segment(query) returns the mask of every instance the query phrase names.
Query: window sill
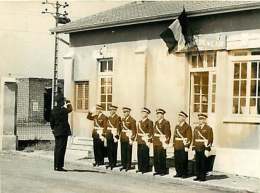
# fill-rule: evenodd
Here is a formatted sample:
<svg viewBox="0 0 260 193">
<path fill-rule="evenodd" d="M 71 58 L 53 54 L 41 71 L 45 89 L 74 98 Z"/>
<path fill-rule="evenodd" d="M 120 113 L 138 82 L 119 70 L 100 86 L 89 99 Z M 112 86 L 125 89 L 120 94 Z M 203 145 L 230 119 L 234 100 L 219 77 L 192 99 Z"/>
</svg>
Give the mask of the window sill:
<svg viewBox="0 0 260 193">
<path fill-rule="evenodd" d="M 246 123 L 251 124 L 260 124 L 260 115 L 250 115 L 252 116 L 248 115 L 231 115 L 227 117 L 226 116 L 223 120 L 223 123 L 241 123 L 248 124 Z"/>
</svg>

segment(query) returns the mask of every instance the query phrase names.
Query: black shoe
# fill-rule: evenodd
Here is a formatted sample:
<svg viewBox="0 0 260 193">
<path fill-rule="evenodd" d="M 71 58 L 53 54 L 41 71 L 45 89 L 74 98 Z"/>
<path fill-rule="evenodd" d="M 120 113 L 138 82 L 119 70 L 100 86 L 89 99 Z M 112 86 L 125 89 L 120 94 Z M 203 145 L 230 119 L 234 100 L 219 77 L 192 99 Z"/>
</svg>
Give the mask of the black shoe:
<svg viewBox="0 0 260 193">
<path fill-rule="evenodd" d="M 110 166 L 111 165 L 106 165 L 106 169 L 108 169 Z"/>
<path fill-rule="evenodd" d="M 56 171 L 67 172 L 67 170 L 63 168 L 57 168 Z"/>
<path fill-rule="evenodd" d="M 160 173 L 160 176 L 165 176 L 167 174 L 165 173 Z"/>
<path fill-rule="evenodd" d="M 182 174 L 181 178 L 185 179 L 189 177 L 187 175 L 183 175 Z"/>
<path fill-rule="evenodd" d="M 152 176 L 160 175 L 160 173 L 156 172 L 152 174 L 154 175 Z"/>
<path fill-rule="evenodd" d="M 140 170 L 136 170 L 136 173 L 142 172 Z"/>
<path fill-rule="evenodd" d="M 94 168 L 95 167 L 97 166 L 97 163 L 94 163 L 92 164 Z"/>
<path fill-rule="evenodd" d="M 112 171 L 114 167 L 112 166 L 110 168 Z"/>
<path fill-rule="evenodd" d="M 194 181 L 200 181 L 200 178 L 196 177 L 196 178 L 192 180 Z"/>
<path fill-rule="evenodd" d="M 174 178 L 181 177 L 181 175 L 177 174 L 173 176 Z"/>
<path fill-rule="evenodd" d="M 206 181 L 206 178 L 201 178 L 199 181 L 203 182 Z"/>
<path fill-rule="evenodd" d="M 121 167 L 120 170 L 121 171 L 127 168 L 124 167 Z"/>
</svg>

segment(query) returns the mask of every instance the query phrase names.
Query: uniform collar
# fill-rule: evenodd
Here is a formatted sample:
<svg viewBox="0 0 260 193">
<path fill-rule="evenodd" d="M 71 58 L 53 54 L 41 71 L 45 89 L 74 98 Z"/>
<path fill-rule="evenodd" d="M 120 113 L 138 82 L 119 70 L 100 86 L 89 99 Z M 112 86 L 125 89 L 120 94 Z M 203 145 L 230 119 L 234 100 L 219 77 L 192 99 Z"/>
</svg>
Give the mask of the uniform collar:
<svg viewBox="0 0 260 193">
<path fill-rule="evenodd" d="M 148 118 L 147 116 L 146 118 L 141 120 L 143 122 L 145 122 Z"/>
</svg>

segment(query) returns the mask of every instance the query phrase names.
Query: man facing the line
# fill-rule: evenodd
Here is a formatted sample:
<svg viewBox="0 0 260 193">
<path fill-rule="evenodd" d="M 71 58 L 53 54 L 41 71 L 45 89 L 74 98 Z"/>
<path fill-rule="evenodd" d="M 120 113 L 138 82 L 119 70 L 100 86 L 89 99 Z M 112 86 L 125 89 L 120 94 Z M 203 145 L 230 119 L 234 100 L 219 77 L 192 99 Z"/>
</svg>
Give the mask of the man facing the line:
<svg viewBox="0 0 260 193">
<path fill-rule="evenodd" d="M 122 108 L 124 116 L 122 119 L 122 131 L 120 136 L 121 146 L 121 158 L 122 168 L 120 168 L 120 172 L 121 171 L 124 169 L 127 171 L 131 169 L 132 153 L 132 144 L 136 136 L 136 120 L 130 116 L 130 113 L 131 109 L 127 107 L 124 107 Z"/>
<path fill-rule="evenodd" d="M 174 154 L 174 155 L 176 174 L 174 177 L 179 177 L 186 178 L 188 173 L 188 150 L 190 146 L 192 139 L 192 131 L 190 125 L 186 123 L 186 120 L 188 116 L 185 112 L 181 111 L 178 115 L 178 120 L 180 122 L 176 125 L 173 138 Z"/>
<path fill-rule="evenodd" d="M 138 145 L 137 150 L 138 166 L 138 170 L 135 172 L 142 172 L 142 174 L 148 172 L 149 172 L 149 144 L 152 140 L 153 127 L 153 123 L 148 117 L 148 116 L 151 112 L 149 109 L 144 107 L 142 110 L 142 120 L 139 121 L 137 127 L 137 141 Z"/>
<path fill-rule="evenodd" d="M 116 112 L 118 107 L 112 105 L 109 107 L 110 115 L 108 118 L 107 133 L 106 132 L 107 142 L 107 146 L 109 165 L 105 167 L 107 168 L 110 167 L 111 169 L 112 170 L 115 166 L 116 168 L 117 160 L 117 152 L 119 136 L 121 132 L 121 119 L 117 114 Z"/>
<path fill-rule="evenodd" d="M 96 111 L 95 115 L 94 112 L 88 112 L 87 119 L 95 121 L 94 122 L 94 127 L 92 131 L 92 135 L 93 141 L 94 151 L 95 163 L 93 163 L 93 167 L 94 166 L 104 165 L 104 159 L 105 149 L 104 147 L 105 135 L 107 127 L 107 118 L 103 113 L 103 107 L 100 105 L 96 105 Z"/>
</svg>

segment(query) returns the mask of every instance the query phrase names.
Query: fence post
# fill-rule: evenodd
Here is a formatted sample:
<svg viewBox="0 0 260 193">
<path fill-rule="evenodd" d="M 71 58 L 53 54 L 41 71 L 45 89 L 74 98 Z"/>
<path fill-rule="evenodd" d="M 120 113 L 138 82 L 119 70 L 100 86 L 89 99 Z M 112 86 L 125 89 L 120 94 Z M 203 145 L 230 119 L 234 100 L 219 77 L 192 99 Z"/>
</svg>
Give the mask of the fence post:
<svg viewBox="0 0 260 193">
<path fill-rule="evenodd" d="M 16 79 L 14 78 L 3 78 L 1 79 L 0 92 L 0 151 L 5 150 L 16 150 L 17 146 L 16 125 L 16 100 L 17 88 Z"/>
</svg>

